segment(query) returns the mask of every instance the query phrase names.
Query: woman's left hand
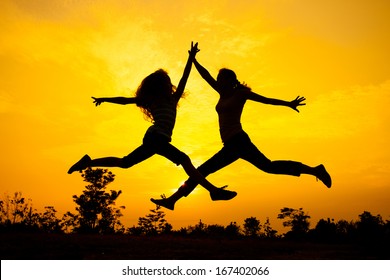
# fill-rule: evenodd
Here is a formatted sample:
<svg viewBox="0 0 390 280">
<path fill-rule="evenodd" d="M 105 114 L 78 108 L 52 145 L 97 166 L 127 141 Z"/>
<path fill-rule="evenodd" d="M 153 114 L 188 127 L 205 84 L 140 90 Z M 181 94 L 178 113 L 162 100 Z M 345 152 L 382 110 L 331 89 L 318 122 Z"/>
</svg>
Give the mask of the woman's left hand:
<svg viewBox="0 0 390 280">
<path fill-rule="evenodd" d="M 298 112 L 300 111 L 296 108 L 299 106 L 302 106 L 307 104 L 305 103 L 301 103 L 307 99 L 304 97 L 302 97 L 298 96 L 297 98 L 290 102 L 290 107 L 296 111 Z"/>
</svg>

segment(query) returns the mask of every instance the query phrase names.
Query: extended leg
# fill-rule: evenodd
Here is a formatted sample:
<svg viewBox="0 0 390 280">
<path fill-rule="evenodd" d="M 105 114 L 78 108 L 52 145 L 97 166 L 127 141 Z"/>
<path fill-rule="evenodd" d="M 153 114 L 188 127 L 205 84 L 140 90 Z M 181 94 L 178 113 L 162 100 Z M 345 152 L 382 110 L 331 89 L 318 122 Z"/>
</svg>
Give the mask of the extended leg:
<svg viewBox="0 0 390 280">
<path fill-rule="evenodd" d="M 268 173 L 277 174 L 282 174 L 286 175 L 299 176 L 302 174 L 307 174 L 315 176 L 319 179 L 330 189 L 332 183 L 331 178 L 325 168 L 322 164 L 316 167 L 311 167 L 302 163 L 296 161 L 282 160 L 271 161 L 260 152 L 255 145 L 251 143 L 251 146 L 240 156 L 260 169 Z"/>
<path fill-rule="evenodd" d="M 87 155 L 86 155 L 71 167 L 68 172 L 70 174 L 76 171 L 80 171 L 88 167 L 113 167 L 128 168 L 152 156 L 155 153 L 149 149 L 144 145 L 142 145 L 136 149 L 131 153 L 123 158 L 113 157 L 106 157 L 102 158 L 92 159 Z"/>
<path fill-rule="evenodd" d="M 211 174 L 237 160 L 236 156 L 230 152 L 224 147 L 224 148 L 200 166 L 197 169 L 202 176 L 202 177 L 206 177 Z M 199 180 L 189 174 L 190 176 L 184 184 L 173 194 L 169 197 L 164 199 L 152 199 L 153 202 L 161 206 L 163 206 L 173 211 L 176 201 L 177 201 L 184 196 L 188 196 L 195 188 L 198 184 Z M 222 188 L 205 188 L 209 190 L 212 200 L 227 200 L 231 199 L 236 196 L 236 193 L 231 191 L 225 190 Z"/>
</svg>

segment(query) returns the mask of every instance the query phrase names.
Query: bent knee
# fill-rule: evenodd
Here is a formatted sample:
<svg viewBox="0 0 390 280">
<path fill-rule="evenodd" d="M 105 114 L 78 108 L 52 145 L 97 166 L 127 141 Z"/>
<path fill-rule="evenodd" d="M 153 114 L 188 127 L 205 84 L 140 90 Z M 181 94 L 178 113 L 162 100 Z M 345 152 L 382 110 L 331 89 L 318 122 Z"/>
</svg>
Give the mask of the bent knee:
<svg viewBox="0 0 390 280">
<path fill-rule="evenodd" d="M 272 161 L 268 159 L 266 160 L 265 160 L 259 163 L 256 163 L 255 166 L 261 170 L 268 173 L 272 173 L 273 169 L 274 169 L 274 165 Z"/>
<path fill-rule="evenodd" d="M 125 157 L 121 158 L 119 162 L 119 167 L 122 168 L 129 168 L 134 165 L 135 165 L 135 162 L 131 161 L 126 155 Z"/>
</svg>

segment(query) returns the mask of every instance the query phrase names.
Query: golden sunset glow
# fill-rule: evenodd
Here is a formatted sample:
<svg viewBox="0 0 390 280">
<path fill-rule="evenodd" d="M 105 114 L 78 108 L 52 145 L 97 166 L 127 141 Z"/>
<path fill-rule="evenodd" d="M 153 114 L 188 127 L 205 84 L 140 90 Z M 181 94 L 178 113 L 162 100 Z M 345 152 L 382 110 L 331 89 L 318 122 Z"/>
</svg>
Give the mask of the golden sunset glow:
<svg viewBox="0 0 390 280">
<path fill-rule="evenodd" d="M 269 97 L 292 101 L 298 94 L 308 99 L 299 114 L 288 108 L 247 102 L 242 119 L 243 127 L 257 147 L 270 159 L 296 160 L 312 166 L 323 163 L 333 178 L 331 190 L 311 176 L 294 177 L 266 174 L 241 159 L 207 178 L 217 186 L 229 185 L 229 189 L 238 191 L 237 197 L 230 201 L 212 202 L 207 191 L 199 187 L 188 197 L 178 201 L 174 211 L 166 210 L 166 218 L 176 229 L 195 224 L 201 219 L 203 223 L 227 225 L 234 220 L 241 225 L 246 217 L 255 216 L 263 222 L 268 216 L 273 227 L 282 231 L 281 221 L 275 218 L 282 207 L 302 208 L 311 216 L 312 226 L 321 218 L 353 219 L 366 210 L 390 219 L 390 153 L 388 148 L 390 140 L 390 2 L 385 0 L 327 0 L 318 1 L 304 0 L 185 1 L 123 0 L 97 1 L 6 0 L 0 2 L 0 54 L 1 194 L 21 191 L 24 197 L 31 198 L 35 209 L 53 205 L 60 215 L 75 208 L 71 196 L 81 193 L 85 185 L 79 173 L 67 174 L 69 167 L 86 153 L 93 157 L 124 156 L 140 145 L 148 125 L 137 106 L 108 104 L 95 107 L 90 97 L 132 96 L 142 79 L 159 68 L 167 69 L 174 85 L 179 82 L 192 40 L 199 43 L 198 61 L 215 77 L 220 68 L 227 67 L 235 71 L 239 80 L 248 84 L 254 92 Z M 193 67 L 186 89 L 186 96 L 180 103 L 172 144 L 188 154 L 196 167 L 222 148 L 215 109 L 218 97 Z M 112 168 L 117 179 L 107 188 L 124 191 L 116 204 L 126 206 L 121 221 L 131 227 L 155 205 L 149 199 L 172 194 L 187 177 L 183 169 L 157 155 L 129 169 Z"/>
</svg>

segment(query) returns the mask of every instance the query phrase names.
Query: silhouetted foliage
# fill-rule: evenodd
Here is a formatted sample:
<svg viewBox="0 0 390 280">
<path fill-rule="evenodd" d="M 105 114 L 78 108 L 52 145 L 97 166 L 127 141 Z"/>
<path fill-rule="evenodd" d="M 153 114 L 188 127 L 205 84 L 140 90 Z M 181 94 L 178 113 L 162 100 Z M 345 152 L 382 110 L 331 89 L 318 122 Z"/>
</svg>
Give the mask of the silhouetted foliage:
<svg viewBox="0 0 390 280">
<path fill-rule="evenodd" d="M 45 212 L 43 213 L 38 214 L 38 220 L 39 220 L 38 224 L 41 231 L 51 233 L 61 233 L 63 232 L 61 220 L 56 217 L 57 212 L 53 206 L 46 206 L 45 208 Z"/>
<path fill-rule="evenodd" d="M 157 205 L 155 209 L 150 209 L 150 213 L 145 216 L 138 219 L 138 227 L 132 227 L 127 230 L 128 234 L 139 235 L 153 235 L 171 233 L 172 231 L 172 225 L 168 223 L 165 219 L 165 214 L 163 210 L 161 210 L 161 206 Z"/>
<path fill-rule="evenodd" d="M 338 221 L 330 218 L 320 219 L 313 229 L 309 229 L 309 222 L 310 216 L 305 213 L 302 208 L 297 209 L 284 207 L 276 218 L 283 220 L 283 226 L 292 228 L 287 233 L 281 236 L 272 228 L 268 216 L 263 226 L 256 217 L 245 218 L 242 229 L 236 222 L 231 222 L 226 226 L 215 224 L 207 225 L 201 220 L 195 225 L 173 230 L 172 226 L 165 218 L 165 214 L 159 205 L 148 214 L 138 219 L 138 225 L 128 228 L 126 232 L 131 235 L 162 235 L 166 234 L 202 238 L 234 238 L 253 237 L 267 239 L 279 239 L 283 238 L 316 242 L 337 243 L 358 243 L 364 246 L 365 250 L 387 252 L 386 248 L 390 249 L 390 220 L 384 221 L 381 215 L 374 215 L 367 211 L 359 215 L 356 221 L 347 221 L 342 219 Z M 114 180 L 114 175 L 106 170 L 99 169 L 93 170 L 89 168 L 85 170 L 82 176 L 89 184 L 80 196 L 73 195 L 74 202 L 79 206 L 75 209 L 79 212 L 75 214 L 68 211 L 61 220 L 56 217 L 57 212 L 53 206 L 47 206 L 42 214 L 33 209 L 31 199 L 25 199 L 20 192 L 15 192 L 13 196 L 7 195 L 0 202 L 0 232 L 14 232 L 55 233 L 71 232 L 78 233 L 124 233 L 124 228 L 119 219 L 122 215 L 119 209 L 114 208 L 116 200 L 122 191 L 115 191 L 105 192 L 106 186 Z M 387 256 L 383 253 L 383 257 Z"/>
<path fill-rule="evenodd" d="M 263 229 L 264 233 L 262 234 L 265 238 L 272 239 L 278 238 L 277 231 L 272 228 L 268 216 L 266 220 L 266 221 L 263 226 Z"/>
<path fill-rule="evenodd" d="M 352 240 L 356 239 L 356 222 L 352 221 L 347 221 L 343 219 L 342 219 L 336 222 L 336 230 L 338 239 L 342 241 Z"/>
<path fill-rule="evenodd" d="M 374 216 L 370 213 L 371 212 L 365 211 L 363 213 L 359 215 L 359 219 L 356 224 L 356 227 L 358 238 L 364 241 L 369 241 L 381 239 L 384 237 L 385 233 L 384 228 L 384 224 L 385 224 L 381 216 L 382 215 L 378 215 Z"/>
<path fill-rule="evenodd" d="M 313 238 L 318 241 L 324 242 L 337 241 L 339 237 L 338 238 L 337 226 L 333 219 L 328 218 L 327 220 L 323 219 L 320 219 L 316 226 L 311 232 Z"/>
<path fill-rule="evenodd" d="M 284 207 L 286 208 L 281 208 L 281 211 L 280 215 L 279 213 L 277 218 L 280 219 L 284 220 L 283 222 L 283 226 L 287 227 L 291 227 L 290 231 L 286 233 L 285 237 L 296 238 L 300 238 L 305 236 L 305 234 L 309 231 L 310 221 L 309 223 L 310 216 L 309 216 L 304 212 L 302 208 L 297 209 Z"/>
<path fill-rule="evenodd" d="M 244 235 L 247 236 L 251 237 L 255 237 L 259 236 L 261 228 L 261 224 L 259 220 L 257 218 L 253 217 L 249 217 L 244 220 Z"/>
<path fill-rule="evenodd" d="M 8 193 L 2 201 L 1 200 L 0 207 L 0 217 L 2 225 L 32 225 L 32 216 L 35 211 L 33 210 L 31 200 L 29 199 L 27 200 L 23 197 L 21 192 L 15 192 L 12 198 Z"/>
<path fill-rule="evenodd" d="M 239 225 L 238 226 L 236 222 L 230 222 L 230 223 L 227 227 L 226 225 L 225 232 L 226 236 L 231 238 L 240 237 L 241 235 L 241 229 Z"/>
<path fill-rule="evenodd" d="M 198 224 L 197 224 L 194 226 L 189 226 L 188 229 L 188 234 L 191 236 L 201 237 L 206 236 L 206 231 L 207 225 L 200 220 L 199 220 Z"/>
<path fill-rule="evenodd" d="M 23 197 L 21 192 L 15 192 L 12 198 L 8 193 L 3 200 L 0 200 L 0 222 L 2 231 L 34 232 L 56 232 L 58 233 L 62 231 L 61 221 L 56 216 L 56 211 L 54 207 L 46 205 L 44 213 L 40 213 L 35 209 L 33 209 L 31 199 L 26 199 Z"/>
<path fill-rule="evenodd" d="M 81 176 L 84 178 L 84 181 L 90 183 L 85 187 L 86 189 L 81 196 L 74 195 L 73 200 L 77 205 L 76 210 L 79 214 L 75 214 L 68 212 L 64 215 L 63 222 L 66 227 L 74 232 L 83 233 L 110 233 L 123 232 L 124 228 L 119 219 L 122 215 L 120 209 L 124 209 L 124 206 L 120 206 L 119 209 L 114 207 L 116 199 L 121 195 L 121 191 L 110 190 L 110 193 L 105 191 L 108 184 L 114 181 L 115 175 L 106 169 L 94 169 L 88 168 L 83 171 Z"/>
<path fill-rule="evenodd" d="M 380 215 L 373 216 L 369 211 L 365 211 L 357 217 L 360 218 L 356 221 L 352 221 L 340 220 L 336 222 L 328 218 L 327 220 L 321 219 L 313 230 L 311 230 L 310 235 L 311 239 L 315 241 L 326 242 L 365 242 L 363 243 L 372 242 L 376 243 L 385 241 L 388 243 L 390 240 L 390 231 L 386 228 L 387 223 L 385 223 Z"/>
<path fill-rule="evenodd" d="M 226 234 L 225 227 L 221 225 L 215 224 L 211 225 L 206 226 L 206 232 L 207 236 L 212 237 L 217 237 L 217 238 L 226 236 Z"/>
</svg>

